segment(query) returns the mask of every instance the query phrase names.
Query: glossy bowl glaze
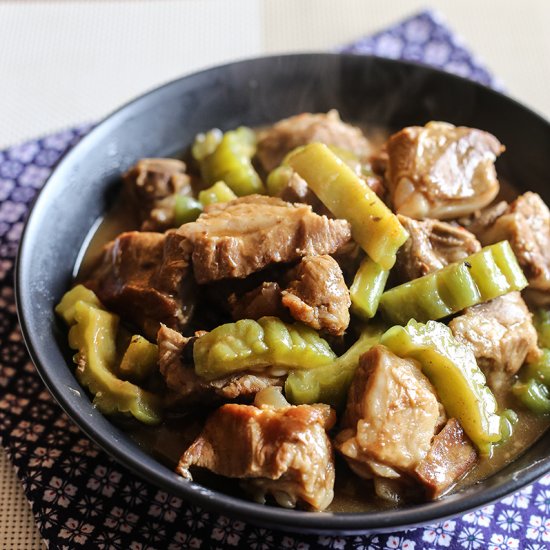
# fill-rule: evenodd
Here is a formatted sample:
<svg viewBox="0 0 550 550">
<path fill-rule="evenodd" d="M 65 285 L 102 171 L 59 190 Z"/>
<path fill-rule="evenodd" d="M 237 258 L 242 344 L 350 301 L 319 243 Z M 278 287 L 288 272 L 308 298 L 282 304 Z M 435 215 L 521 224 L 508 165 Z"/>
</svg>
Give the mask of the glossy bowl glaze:
<svg viewBox="0 0 550 550">
<path fill-rule="evenodd" d="M 520 104 L 492 90 L 463 79 L 419 65 L 371 57 L 333 54 L 304 54 L 253 59 L 222 66 L 181 78 L 134 100 L 104 120 L 60 162 L 35 203 L 22 238 L 17 264 L 16 293 L 19 317 L 29 352 L 48 389 L 80 428 L 117 460 L 150 482 L 196 505 L 269 527 L 302 532 L 344 534 L 398 529 L 457 515 L 514 492 L 550 470 L 550 440 L 546 435 L 515 461 L 486 480 L 435 502 L 412 505 L 393 511 L 347 514 L 302 512 L 260 505 L 188 482 L 149 456 L 112 422 L 95 409 L 73 375 L 65 330 L 58 323 L 52 310 L 71 283 L 75 263 L 90 229 L 109 207 L 119 187 L 121 174 L 142 157 L 160 157 L 178 154 L 188 147 L 197 133 L 215 127 L 225 130 L 241 125 L 258 127 L 304 111 L 321 112 L 337 107 L 344 120 L 369 125 L 382 125 L 394 129 L 435 119 L 485 129 L 496 135 L 508 148 L 497 164 L 498 173 L 522 190 L 536 190 L 550 203 L 549 173 L 550 155 L 550 124 Z"/>
</svg>

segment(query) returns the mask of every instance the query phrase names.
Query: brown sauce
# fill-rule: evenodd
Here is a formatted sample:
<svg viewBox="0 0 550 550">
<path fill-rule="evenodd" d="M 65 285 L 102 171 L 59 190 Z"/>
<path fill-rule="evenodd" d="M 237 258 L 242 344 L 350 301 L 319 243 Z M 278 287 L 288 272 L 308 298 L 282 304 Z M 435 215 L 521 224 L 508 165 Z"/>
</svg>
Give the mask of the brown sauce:
<svg viewBox="0 0 550 550">
<path fill-rule="evenodd" d="M 97 220 L 90 230 L 84 242 L 81 252 L 78 256 L 73 273 L 76 282 L 80 282 L 84 281 L 100 258 L 104 245 L 115 238 L 122 232 L 140 229 L 139 225 L 135 217 L 131 211 L 119 197 L 105 215 Z"/>
<path fill-rule="evenodd" d="M 161 426 L 150 427 L 133 420 L 121 420 L 119 424 L 139 446 L 169 468 L 174 469 L 181 455 L 198 434 L 207 411 L 201 410 L 191 412 L 178 418 L 167 419 Z M 446 494 L 453 492 L 487 478 L 518 458 L 524 451 L 543 435 L 550 424 L 550 416 L 538 416 L 521 407 L 510 395 L 499 399 L 499 407 L 515 409 L 519 419 L 512 436 L 505 444 L 494 447 L 492 456 L 480 458 L 477 465 Z M 120 198 L 113 205 L 106 215 L 94 224 L 83 246 L 74 270 L 76 282 L 85 280 L 100 256 L 104 245 L 123 231 L 138 230 L 138 222 Z M 336 471 L 335 496 L 327 511 L 341 513 L 358 513 L 396 508 L 398 504 L 378 498 L 374 495 L 371 482 L 360 478 L 351 472 L 341 457 L 336 457 L 337 464 Z M 237 480 L 228 479 L 205 472 L 199 472 L 194 480 L 216 490 L 242 497 Z M 501 180 L 501 191 L 497 199 L 511 201 L 518 195 L 517 191 L 510 182 Z M 388 132 L 379 128 L 364 133 L 379 146 L 387 139 Z"/>
</svg>

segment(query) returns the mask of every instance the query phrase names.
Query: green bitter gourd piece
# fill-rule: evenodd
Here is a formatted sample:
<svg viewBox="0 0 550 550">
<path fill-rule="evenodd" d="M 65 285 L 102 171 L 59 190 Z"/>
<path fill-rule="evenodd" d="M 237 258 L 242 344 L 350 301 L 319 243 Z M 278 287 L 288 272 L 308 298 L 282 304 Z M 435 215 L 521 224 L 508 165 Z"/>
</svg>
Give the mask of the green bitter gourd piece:
<svg viewBox="0 0 550 550">
<path fill-rule="evenodd" d="M 203 208 L 201 203 L 192 197 L 180 195 L 178 195 L 175 200 L 174 215 L 175 225 L 178 227 L 186 223 L 192 222 L 196 220 L 202 212 Z"/>
<path fill-rule="evenodd" d="M 384 292 L 380 300 L 380 308 L 386 318 L 395 323 L 404 325 L 411 319 L 423 322 L 440 319 L 463 309 L 492 299 L 515 290 L 521 290 L 527 286 L 527 281 L 508 242 L 504 241 L 484 248 L 465 259 Z"/>
<path fill-rule="evenodd" d="M 512 391 L 522 404 L 537 414 L 546 414 L 550 413 L 550 349 L 543 348 L 541 357 L 537 360 L 522 367 L 519 379 L 512 387 Z"/>
<path fill-rule="evenodd" d="M 545 384 L 535 378 L 531 378 L 524 381 L 517 381 L 512 387 L 513 394 L 518 398 L 521 403 L 533 412 L 537 414 L 546 414 L 550 413 L 550 390 Z"/>
<path fill-rule="evenodd" d="M 270 366 L 288 370 L 316 368 L 332 361 L 336 356 L 326 341 L 319 336 L 316 331 L 300 323 L 288 324 L 275 317 L 263 317 L 257 321 L 246 319 L 222 325 L 197 339 L 194 344 L 193 353 L 196 374 L 206 379 L 213 379 L 229 375 L 236 372 L 251 370 L 260 370 Z"/>
<path fill-rule="evenodd" d="M 362 261 L 358 270 L 354 278 L 353 284 L 350 288 L 351 308 L 352 312 L 361 318 L 366 320 L 372 318 L 376 314 L 381 296 L 388 278 L 389 271 L 384 269 L 370 258 L 366 257 Z"/>
<path fill-rule="evenodd" d="M 521 378 L 525 380 L 530 378 L 534 378 L 545 385 L 550 386 L 550 349 L 546 348 L 542 348 L 542 354 L 539 359 L 523 366 L 521 372 Z"/>
<path fill-rule="evenodd" d="M 294 171 L 289 165 L 282 164 L 274 169 L 268 174 L 266 182 L 267 191 L 269 195 L 274 196 L 278 196 L 288 183 Z"/>
<path fill-rule="evenodd" d="M 499 441 L 499 445 L 505 443 L 510 440 L 513 434 L 515 426 L 519 419 L 518 415 L 511 409 L 505 409 L 500 415 L 500 424 L 501 440 Z"/>
<path fill-rule="evenodd" d="M 220 143 L 223 137 L 223 133 L 219 128 L 215 128 L 203 133 L 199 133 L 195 138 L 191 151 L 193 158 L 200 163 L 203 160 L 214 152 Z"/>
<path fill-rule="evenodd" d="M 432 320 L 424 324 L 411 320 L 405 327 L 397 326 L 391 328 L 382 336 L 380 343 L 386 346 L 397 356 L 416 359 L 421 365 L 423 372 L 432 383 L 449 416 L 458 419 L 466 433 L 482 454 L 490 455 L 492 445 L 501 439 L 500 418 L 497 412 L 497 403 L 493 394 L 486 384 L 485 376 L 479 368 L 472 350 L 466 345 L 459 343 L 453 336 L 451 330 L 445 325 Z"/>
<path fill-rule="evenodd" d="M 101 303 L 94 292 L 82 285 L 77 285 L 64 294 L 59 304 L 56 306 L 55 311 L 65 322 L 69 327 L 75 323 L 75 305 L 79 302 L 84 302 L 100 309 L 104 309 Z"/>
<path fill-rule="evenodd" d="M 210 154 L 206 154 L 209 149 L 203 144 L 196 141 L 193 147 L 193 153 L 199 162 L 202 178 L 207 184 L 212 185 L 222 179 L 237 196 L 242 196 L 257 193 L 265 193 L 265 188 L 251 161 L 256 149 L 256 135 L 250 128 L 240 127 L 235 130 L 225 132 L 217 145 Z"/>
<path fill-rule="evenodd" d="M 325 145 L 320 143 L 312 143 L 296 150 L 285 160 L 304 180 L 322 202 L 336 217 L 348 220 L 351 225 L 352 236 L 368 255 L 384 269 L 390 269 L 395 263 L 397 250 L 408 239 L 408 233 L 402 226 L 397 217 L 357 174 L 340 158 Z"/>
<path fill-rule="evenodd" d="M 69 346 L 79 352 L 73 358 L 77 365 L 76 376 L 80 383 L 94 395 L 93 402 L 103 414 L 130 413 L 137 419 L 147 424 L 155 424 L 161 421 L 158 397 L 142 389 L 130 382 L 121 380 L 114 373 L 117 358 L 116 345 L 116 337 L 118 326 L 118 316 L 104 310 L 94 293 L 78 285 L 64 295 L 56 311 L 69 325 Z"/>
<path fill-rule="evenodd" d="M 287 398 L 291 403 L 296 404 L 326 403 L 338 409 L 345 403 L 346 396 L 359 363 L 360 357 L 378 343 L 384 331 L 381 325 L 374 324 L 365 326 L 357 341 L 342 355 L 327 365 L 309 370 L 291 371 L 285 383 L 285 393 Z"/>
<path fill-rule="evenodd" d="M 219 181 L 210 187 L 200 192 L 198 196 L 199 200 L 203 207 L 216 203 L 222 203 L 230 201 L 237 198 L 236 194 L 228 187 L 226 183 L 222 181 Z"/>
<path fill-rule="evenodd" d="M 138 383 L 143 382 L 155 371 L 158 361 L 158 346 L 150 342 L 141 335 L 133 335 L 121 361 L 118 370 L 120 376 L 126 380 Z"/>
</svg>

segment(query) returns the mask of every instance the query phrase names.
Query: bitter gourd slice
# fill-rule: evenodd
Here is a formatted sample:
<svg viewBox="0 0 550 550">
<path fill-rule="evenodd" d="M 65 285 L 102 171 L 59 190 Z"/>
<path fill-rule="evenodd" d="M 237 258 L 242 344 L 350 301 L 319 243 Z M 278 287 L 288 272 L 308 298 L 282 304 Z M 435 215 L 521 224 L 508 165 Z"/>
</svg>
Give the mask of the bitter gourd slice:
<svg viewBox="0 0 550 550">
<path fill-rule="evenodd" d="M 265 188 L 251 161 L 256 149 L 256 140 L 255 133 L 250 128 L 240 127 L 235 130 L 225 132 L 216 147 L 212 148 L 213 143 L 215 143 L 215 137 L 211 138 L 212 144 L 206 145 L 207 137 L 201 142 L 195 142 L 193 147 L 195 157 L 199 162 L 202 179 L 211 186 L 222 179 L 237 196 L 242 196 L 257 193 L 265 193 Z M 213 151 L 208 154 L 209 149 Z"/>
<path fill-rule="evenodd" d="M 291 403 L 296 404 L 326 403 L 336 408 L 340 408 L 344 404 L 347 393 L 359 363 L 360 357 L 378 343 L 384 331 L 382 325 L 374 324 L 365 327 L 361 333 L 358 340 L 342 355 L 327 365 L 309 370 L 294 371 L 289 374 L 285 383 L 285 394 Z"/>
<path fill-rule="evenodd" d="M 133 335 L 123 356 L 118 369 L 120 376 L 127 380 L 139 383 L 145 381 L 155 370 L 158 360 L 158 347 L 140 335 Z"/>
<path fill-rule="evenodd" d="M 203 207 L 210 205 L 210 204 L 227 202 L 238 197 L 236 195 L 223 181 L 219 181 L 210 187 L 200 192 L 198 196 L 199 200 Z"/>
<path fill-rule="evenodd" d="M 159 400 L 155 395 L 130 382 L 121 380 L 115 374 L 117 356 L 116 347 L 116 338 L 119 320 L 117 316 L 105 310 L 93 292 L 87 290 L 81 284 L 66 293 L 55 311 L 70 325 L 69 334 L 69 346 L 78 351 L 73 359 L 77 365 L 76 376 L 80 383 L 94 395 L 93 402 L 103 414 L 130 413 L 138 420 L 147 424 L 157 424 L 161 419 Z"/>
<path fill-rule="evenodd" d="M 440 319 L 463 309 L 516 290 L 521 290 L 527 286 L 527 282 L 507 240 L 484 248 L 465 259 L 384 292 L 380 300 L 380 308 L 386 318 L 395 323 L 404 325 L 411 319 L 423 322 Z"/>
<path fill-rule="evenodd" d="M 222 325 L 197 339 L 194 344 L 193 352 L 195 371 L 198 375 L 206 379 L 213 379 L 229 375 L 235 372 L 250 370 L 260 370 L 270 366 L 287 370 L 316 368 L 332 361 L 336 357 L 328 343 L 318 335 L 315 330 L 299 323 L 288 324 L 275 317 L 262 317 L 257 321 L 246 319 Z"/>
<path fill-rule="evenodd" d="M 364 319 L 370 319 L 376 314 L 381 296 L 388 278 L 389 271 L 384 269 L 370 258 L 366 257 L 362 261 L 358 270 L 354 278 L 353 284 L 350 288 L 351 308 L 356 315 Z"/>
<path fill-rule="evenodd" d="M 445 325 L 432 320 L 425 324 L 411 320 L 405 327 L 394 326 L 383 335 L 379 342 L 400 357 L 416 359 L 421 365 L 422 370 L 434 386 L 440 400 L 444 406 L 449 417 L 457 418 L 466 433 L 482 454 L 489 455 L 493 444 L 501 440 L 500 418 L 497 412 L 497 401 L 486 383 L 485 376 L 479 368 L 472 350 L 467 345 L 460 343 L 454 338 L 450 329 Z"/>
<path fill-rule="evenodd" d="M 368 255 L 384 269 L 389 269 L 394 265 L 397 250 L 408 239 L 408 234 L 395 215 L 366 183 L 340 158 L 325 145 L 320 143 L 312 143 L 296 150 L 285 160 L 304 180 L 322 202 L 336 217 L 348 220 L 351 225 L 352 236 Z"/>
</svg>

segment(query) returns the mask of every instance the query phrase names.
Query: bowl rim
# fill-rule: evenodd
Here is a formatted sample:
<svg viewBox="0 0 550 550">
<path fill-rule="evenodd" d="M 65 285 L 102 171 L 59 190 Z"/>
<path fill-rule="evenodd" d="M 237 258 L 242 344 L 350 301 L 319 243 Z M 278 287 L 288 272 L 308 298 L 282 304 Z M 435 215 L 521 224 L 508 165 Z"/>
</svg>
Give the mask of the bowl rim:
<svg viewBox="0 0 550 550">
<path fill-rule="evenodd" d="M 290 528 L 293 532 L 310 533 L 353 534 L 401 529 L 443 520 L 486 505 L 521 489 L 550 471 L 550 456 L 534 464 L 520 477 L 514 475 L 508 482 L 469 494 L 460 499 L 449 497 L 426 503 L 389 510 L 347 513 L 298 511 L 263 505 L 207 488 L 195 482 L 188 482 L 155 459 L 158 469 L 147 465 L 140 454 L 127 454 L 111 433 L 106 434 L 95 426 L 94 419 L 78 412 L 70 402 L 67 388 L 57 384 L 55 370 L 49 367 L 46 355 L 26 320 L 25 311 L 32 307 L 31 298 L 25 293 L 24 282 L 29 275 L 25 271 L 26 257 L 31 254 L 30 245 L 35 212 L 42 207 L 51 185 L 82 150 L 100 141 L 121 116 L 147 102 L 163 91 L 168 91 L 182 81 L 222 69 L 257 62 L 282 62 L 304 58 L 360 58 L 379 60 L 383 63 L 417 67 L 429 74 L 438 74 L 451 81 L 461 82 L 503 98 L 550 126 L 545 118 L 520 102 L 482 84 L 420 63 L 353 53 L 308 52 L 250 57 L 192 72 L 154 88 L 128 101 L 105 117 L 96 125 L 73 147 L 58 162 L 30 207 L 20 241 L 15 264 L 14 290 L 18 318 L 24 340 L 31 359 L 48 390 L 71 420 L 103 450 L 120 464 L 154 485 L 176 494 L 190 504 L 197 505 L 209 510 L 275 529 Z"/>
</svg>

